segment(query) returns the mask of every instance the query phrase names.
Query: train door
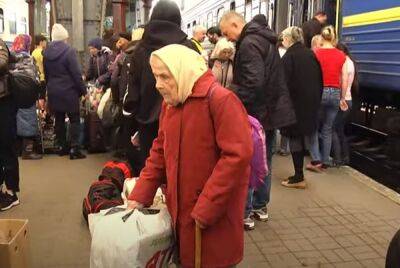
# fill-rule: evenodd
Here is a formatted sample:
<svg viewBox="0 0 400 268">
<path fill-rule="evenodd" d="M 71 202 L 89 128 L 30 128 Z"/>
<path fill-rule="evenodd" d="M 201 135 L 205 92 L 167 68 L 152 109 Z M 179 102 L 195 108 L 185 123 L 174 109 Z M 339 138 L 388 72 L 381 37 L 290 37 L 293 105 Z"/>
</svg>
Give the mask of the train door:
<svg viewBox="0 0 400 268">
<path fill-rule="evenodd" d="M 259 10 L 260 14 L 264 14 L 267 18 L 268 24 L 272 29 L 275 29 L 275 0 L 261 0 L 259 6 Z"/>
</svg>

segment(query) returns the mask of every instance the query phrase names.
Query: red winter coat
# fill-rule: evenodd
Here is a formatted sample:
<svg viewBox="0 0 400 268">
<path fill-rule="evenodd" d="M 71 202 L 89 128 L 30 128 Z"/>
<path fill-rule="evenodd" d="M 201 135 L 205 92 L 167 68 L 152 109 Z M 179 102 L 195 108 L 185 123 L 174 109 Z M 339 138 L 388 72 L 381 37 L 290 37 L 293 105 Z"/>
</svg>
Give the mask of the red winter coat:
<svg viewBox="0 0 400 268">
<path fill-rule="evenodd" d="M 184 104 L 176 107 L 167 107 L 164 102 L 162 109 L 158 136 L 155 140 L 145 167 L 140 174 L 140 178 L 129 199 L 137 201 L 147 206 L 151 205 L 157 188 L 163 183 L 167 184 L 166 196 L 167 204 L 179 240 L 180 258 L 183 267 L 194 267 L 195 239 L 195 219 L 208 227 L 202 231 L 202 268 L 228 267 L 237 264 L 242 260 L 244 243 L 243 232 L 243 220 L 249 180 L 249 166 L 252 154 L 252 146 L 251 131 L 246 112 L 239 99 L 231 92 L 217 84 L 213 75 L 208 71 L 195 84 L 192 95 L 188 98 Z"/>
</svg>

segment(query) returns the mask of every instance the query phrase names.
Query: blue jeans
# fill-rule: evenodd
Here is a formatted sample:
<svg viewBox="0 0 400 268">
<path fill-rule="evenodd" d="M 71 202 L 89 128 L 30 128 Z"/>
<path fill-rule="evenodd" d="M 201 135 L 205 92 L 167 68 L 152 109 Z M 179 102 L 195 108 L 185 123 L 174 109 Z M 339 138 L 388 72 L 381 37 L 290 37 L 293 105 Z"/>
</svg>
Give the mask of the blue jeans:
<svg viewBox="0 0 400 268">
<path fill-rule="evenodd" d="M 315 132 L 308 136 L 305 136 L 305 144 L 310 154 L 312 162 L 319 162 L 321 161 L 321 157 L 319 145 L 318 130 L 317 128 L 315 131 Z"/>
<path fill-rule="evenodd" d="M 349 146 L 345 132 L 345 126 L 347 122 L 348 117 L 349 117 L 352 105 L 352 101 L 346 101 L 348 106 L 349 107 L 347 111 L 339 111 L 335 119 L 334 126 L 332 145 L 332 149 L 333 153 L 334 161 L 339 164 L 345 164 L 349 162 Z"/>
<path fill-rule="evenodd" d="M 245 218 L 247 218 L 250 214 L 253 209 L 258 210 L 256 209 L 261 209 L 266 207 L 270 200 L 271 183 L 272 173 L 272 157 L 273 157 L 276 140 L 276 133 L 275 129 L 270 131 L 266 131 L 267 163 L 269 172 L 265 179 L 265 183 L 256 190 L 249 188 L 247 202 L 245 212 Z"/>
<path fill-rule="evenodd" d="M 337 88 L 324 87 L 320 110 L 321 114 L 321 127 L 320 134 L 322 142 L 321 155 L 322 159 L 322 163 L 330 165 L 329 157 L 330 155 L 332 143 L 333 127 L 334 122 L 339 109 L 341 90 Z"/>
</svg>

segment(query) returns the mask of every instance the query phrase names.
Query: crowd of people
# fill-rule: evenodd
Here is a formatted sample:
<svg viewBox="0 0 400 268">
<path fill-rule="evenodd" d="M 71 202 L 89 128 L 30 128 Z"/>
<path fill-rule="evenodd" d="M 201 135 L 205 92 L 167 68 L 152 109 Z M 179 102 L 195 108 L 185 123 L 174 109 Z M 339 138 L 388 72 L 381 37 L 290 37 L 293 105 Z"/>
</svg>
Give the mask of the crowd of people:
<svg viewBox="0 0 400 268">
<path fill-rule="evenodd" d="M 202 26 L 195 27 L 191 40 L 181 29 L 181 14 L 178 6 L 173 1 L 163 0 L 156 3 L 148 23 L 132 32 L 115 34 L 109 48 L 101 38 L 92 39 L 88 44 L 89 60 L 83 73 L 74 50 L 67 42 L 69 37 L 67 30 L 60 24 L 53 25 L 50 44 L 42 35 L 34 39 L 36 47 L 32 54 L 38 67 L 42 87 L 38 103 L 27 109 L 17 109 L 12 99 L 12 94 L 2 97 L 0 90 L 0 119 L 8 125 L 1 128 L 0 145 L 1 185 L 5 181 L 0 198 L 2 211 L 18 204 L 18 163 L 15 142 L 18 136 L 23 138 L 23 159 L 40 159 L 41 155 L 34 151 L 34 141 L 38 134 L 36 110 L 43 116 L 54 115 L 59 154 L 75 159 L 85 158 L 80 140 L 81 102 L 86 99 L 93 108 L 99 108 L 101 100 L 91 97 L 86 82 L 93 83 L 96 93 L 104 95 L 109 87 L 112 102 L 117 111 L 114 126 L 104 131 L 108 140 L 118 128 L 118 141 L 113 145 L 119 156 L 127 158 L 140 178 L 129 198 L 129 209 L 150 206 L 158 187 L 165 185 L 167 205 L 175 227 L 181 265 L 190 268 L 194 260 L 194 235 L 196 225 L 203 230 L 203 252 L 202 263 L 207 267 L 231 267 L 240 262 L 243 256 L 243 225 L 247 231 L 255 228 L 254 220 L 267 221 L 269 217 L 267 208 L 270 198 L 274 148 L 278 129 L 284 138 L 283 154 L 291 153 L 295 174 L 281 181 L 284 187 L 305 189 L 307 185 L 304 174 L 304 158 L 308 151 L 312 160 L 305 168 L 319 173 L 333 166 L 348 164 L 349 156 L 344 128 L 352 103 L 352 93 L 357 87 L 355 64 L 345 45 L 339 43 L 334 28 L 326 24 L 327 14 L 320 12 L 302 27 L 289 27 L 279 35 L 270 28 L 264 15 L 257 15 L 247 24 L 243 16 L 233 11 L 225 13 L 217 26 L 207 29 Z M 261 159 L 254 159 L 256 150 L 249 115 L 263 130 Z M 12 53 L 30 53 L 30 39 L 27 35 L 18 37 L 11 48 Z M 4 77 L 7 68 L 9 52 L 0 51 L 0 70 Z M 29 124 L 28 131 L 22 132 L 19 123 L 22 119 Z M 261 183 L 248 183 L 254 174 Z M 207 48 L 202 44 L 207 36 L 210 44 Z M 8 86 L 0 79 L 0 88 Z M 70 123 L 66 134 L 66 117 Z"/>
</svg>

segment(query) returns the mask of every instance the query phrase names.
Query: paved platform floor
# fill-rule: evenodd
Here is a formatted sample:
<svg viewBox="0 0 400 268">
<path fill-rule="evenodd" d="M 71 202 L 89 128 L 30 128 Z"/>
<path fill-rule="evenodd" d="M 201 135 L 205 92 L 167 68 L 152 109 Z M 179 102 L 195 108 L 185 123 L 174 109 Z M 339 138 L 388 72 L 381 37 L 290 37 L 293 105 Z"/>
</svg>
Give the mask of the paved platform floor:
<svg viewBox="0 0 400 268">
<path fill-rule="evenodd" d="M 263 267 L 384 267 L 384 260 L 389 241 L 400 226 L 400 205 L 375 191 L 360 181 L 350 169 L 331 169 L 324 174 L 305 173 L 310 188 L 303 190 L 287 189 L 280 186 L 280 180 L 291 175 L 292 166 L 289 157 L 275 156 L 273 166 L 273 178 L 271 202 L 269 207 L 270 219 L 267 223 L 257 223 L 256 230 L 245 233 L 245 260 L 238 266 L 252 268 Z M 107 155 L 91 155 L 87 160 L 73 161 L 56 156 L 48 156 L 39 161 L 21 161 L 21 206 L 0 214 L 0 218 L 28 218 L 31 235 L 32 268 L 58 267 L 84 268 L 89 266 L 90 235 L 81 213 L 82 199 L 86 194 L 91 181 L 96 179 L 103 163 L 107 160 Z"/>
</svg>

